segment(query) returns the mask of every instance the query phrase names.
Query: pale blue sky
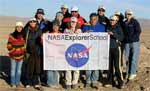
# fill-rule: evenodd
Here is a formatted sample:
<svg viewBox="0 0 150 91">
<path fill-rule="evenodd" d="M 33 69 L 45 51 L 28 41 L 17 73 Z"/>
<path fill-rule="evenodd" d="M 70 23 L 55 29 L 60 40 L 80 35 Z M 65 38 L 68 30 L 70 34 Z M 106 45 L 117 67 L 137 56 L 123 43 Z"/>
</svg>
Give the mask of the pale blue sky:
<svg viewBox="0 0 150 91">
<path fill-rule="evenodd" d="M 63 4 L 67 4 L 69 7 L 70 8 L 75 5 L 79 7 L 79 11 L 81 15 L 87 19 L 88 19 L 89 14 L 92 12 L 97 12 L 97 9 L 99 5 L 104 5 L 106 8 L 106 14 L 108 17 L 114 13 L 116 11 L 120 11 L 124 13 L 125 10 L 128 9 L 132 9 L 134 13 L 134 17 L 135 16 L 138 18 L 149 18 L 150 20 L 150 0 L 0 0 L 0 15 L 9 16 L 27 17 L 33 17 L 35 13 L 37 8 L 42 8 L 45 10 L 46 16 L 47 18 L 52 20 L 55 16 L 56 12 L 60 10 L 60 6 Z"/>
</svg>

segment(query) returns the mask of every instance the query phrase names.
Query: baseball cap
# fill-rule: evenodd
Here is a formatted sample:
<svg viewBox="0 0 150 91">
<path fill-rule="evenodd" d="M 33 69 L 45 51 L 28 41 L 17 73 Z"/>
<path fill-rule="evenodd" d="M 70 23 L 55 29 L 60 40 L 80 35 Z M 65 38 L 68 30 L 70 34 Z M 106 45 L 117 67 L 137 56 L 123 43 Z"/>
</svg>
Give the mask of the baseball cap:
<svg viewBox="0 0 150 91">
<path fill-rule="evenodd" d="M 38 8 L 36 14 L 43 14 L 44 15 L 45 14 L 43 9 L 39 8 L 39 10 Z"/>
<path fill-rule="evenodd" d="M 105 7 L 102 5 L 101 4 L 98 8 L 98 10 L 103 9 L 105 12 Z"/>
<path fill-rule="evenodd" d="M 117 16 L 113 15 L 111 17 L 110 15 L 110 20 L 118 20 Z"/>
<path fill-rule="evenodd" d="M 24 27 L 23 22 L 16 22 L 16 26 L 20 26 L 23 27 L 23 25 Z"/>
<path fill-rule="evenodd" d="M 125 14 L 129 14 L 133 15 L 133 13 L 131 9 L 129 9 L 125 11 Z"/>
<path fill-rule="evenodd" d="M 71 11 L 78 11 L 79 10 L 77 6 L 73 6 L 71 9 Z"/>
<path fill-rule="evenodd" d="M 76 17 L 71 17 L 71 22 L 77 22 L 78 21 Z"/>
<path fill-rule="evenodd" d="M 65 8 L 68 9 L 68 6 L 65 4 L 61 6 L 61 8 Z"/>
<path fill-rule="evenodd" d="M 53 26 L 54 25 L 60 26 L 60 22 L 58 20 L 54 20 L 53 22 Z"/>
<path fill-rule="evenodd" d="M 29 22 L 30 21 L 37 21 L 36 18 L 30 18 Z"/>
</svg>

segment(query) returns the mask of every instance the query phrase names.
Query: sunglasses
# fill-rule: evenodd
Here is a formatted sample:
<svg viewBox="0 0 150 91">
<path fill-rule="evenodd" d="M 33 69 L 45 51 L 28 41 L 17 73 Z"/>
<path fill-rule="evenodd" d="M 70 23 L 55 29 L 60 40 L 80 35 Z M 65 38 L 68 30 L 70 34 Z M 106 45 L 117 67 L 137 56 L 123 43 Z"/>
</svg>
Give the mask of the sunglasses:
<svg viewBox="0 0 150 91">
<path fill-rule="evenodd" d="M 68 9 L 63 7 L 62 7 L 61 9 Z"/>
<path fill-rule="evenodd" d="M 129 13 L 127 14 L 125 15 L 133 15 Z"/>
<path fill-rule="evenodd" d="M 111 19 L 109 20 L 111 21 L 115 21 L 117 20 Z"/>
<path fill-rule="evenodd" d="M 70 22 L 72 23 L 76 23 L 78 22 L 72 21 Z"/>
<path fill-rule="evenodd" d="M 76 13 L 79 11 L 70 11 Z"/>
<path fill-rule="evenodd" d="M 101 9 L 97 10 L 100 11 L 105 12 L 105 10 Z"/>
<path fill-rule="evenodd" d="M 31 21 L 30 22 L 30 23 L 34 23 L 38 22 L 33 20 Z"/>
</svg>

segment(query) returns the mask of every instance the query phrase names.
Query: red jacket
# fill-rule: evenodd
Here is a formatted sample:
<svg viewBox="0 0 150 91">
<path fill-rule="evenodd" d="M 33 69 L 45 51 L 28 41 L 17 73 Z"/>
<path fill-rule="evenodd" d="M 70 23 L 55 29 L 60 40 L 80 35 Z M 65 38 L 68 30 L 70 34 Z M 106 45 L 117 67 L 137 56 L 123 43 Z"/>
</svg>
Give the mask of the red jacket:
<svg viewBox="0 0 150 91">
<path fill-rule="evenodd" d="M 86 23 L 86 21 L 83 17 L 79 15 L 78 18 L 77 16 L 79 26 L 81 27 L 85 24 L 83 23 Z M 67 23 L 70 22 L 70 18 L 72 17 L 66 17 L 68 18 L 64 18 L 63 22 Z"/>
</svg>

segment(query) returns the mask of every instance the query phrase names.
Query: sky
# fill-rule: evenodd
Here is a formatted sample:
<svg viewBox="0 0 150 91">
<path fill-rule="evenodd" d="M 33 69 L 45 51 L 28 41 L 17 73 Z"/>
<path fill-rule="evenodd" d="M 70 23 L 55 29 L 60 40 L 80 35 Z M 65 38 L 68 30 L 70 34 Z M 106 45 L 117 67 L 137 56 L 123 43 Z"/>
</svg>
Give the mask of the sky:
<svg viewBox="0 0 150 91">
<path fill-rule="evenodd" d="M 39 8 L 43 8 L 45 12 L 45 17 L 51 20 L 53 20 L 55 16 L 56 12 L 60 11 L 60 8 L 62 4 L 67 4 L 70 10 L 72 6 L 76 6 L 79 8 L 79 12 L 81 16 L 88 20 L 89 18 L 90 13 L 95 12 L 97 12 L 98 7 L 101 5 L 103 5 L 106 9 L 106 16 L 109 17 L 110 17 L 110 15 L 114 14 L 115 11 L 119 11 L 123 13 L 128 9 L 132 9 L 133 12 L 135 17 L 140 18 L 146 18 L 150 19 L 150 0 L 0 0 L 0 15 L 7 16 L 27 17 L 34 17 L 34 15 L 37 9 Z"/>
</svg>

